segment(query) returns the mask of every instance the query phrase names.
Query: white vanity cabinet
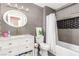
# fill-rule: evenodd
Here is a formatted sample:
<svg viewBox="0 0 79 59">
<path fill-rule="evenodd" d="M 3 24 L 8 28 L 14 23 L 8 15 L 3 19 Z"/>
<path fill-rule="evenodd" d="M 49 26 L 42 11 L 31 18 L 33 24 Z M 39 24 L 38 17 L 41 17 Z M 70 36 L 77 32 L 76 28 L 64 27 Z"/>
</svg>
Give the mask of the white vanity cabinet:
<svg viewBox="0 0 79 59">
<path fill-rule="evenodd" d="M 11 56 L 18 55 L 22 53 L 26 52 L 30 53 L 27 51 L 32 51 L 32 55 L 34 55 L 33 51 L 34 53 L 34 36 L 28 35 L 21 35 L 19 36 L 15 36 L 7 38 L 0 38 L 0 56 L 3 56 L 1 55 L 6 56 L 8 56 L 6 55 Z M 5 39 L 6 39 L 6 40 L 5 41 Z"/>
</svg>

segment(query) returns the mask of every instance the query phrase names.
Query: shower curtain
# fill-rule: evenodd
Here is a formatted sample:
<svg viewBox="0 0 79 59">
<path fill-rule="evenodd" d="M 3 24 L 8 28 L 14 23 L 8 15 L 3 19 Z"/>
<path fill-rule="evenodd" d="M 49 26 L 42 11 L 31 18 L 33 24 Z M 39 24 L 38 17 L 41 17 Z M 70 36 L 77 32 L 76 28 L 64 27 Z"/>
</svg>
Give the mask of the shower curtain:
<svg viewBox="0 0 79 59">
<path fill-rule="evenodd" d="M 55 46 L 56 48 L 56 40 L 58 40 L 57 27 L 56 21 L 56 17 L 54 13 L 52 13 L 47 16 L 46 17 L 46 42 L 50 47 L 50 48 L 49 52 L 56 53 Z"/>
</svg>

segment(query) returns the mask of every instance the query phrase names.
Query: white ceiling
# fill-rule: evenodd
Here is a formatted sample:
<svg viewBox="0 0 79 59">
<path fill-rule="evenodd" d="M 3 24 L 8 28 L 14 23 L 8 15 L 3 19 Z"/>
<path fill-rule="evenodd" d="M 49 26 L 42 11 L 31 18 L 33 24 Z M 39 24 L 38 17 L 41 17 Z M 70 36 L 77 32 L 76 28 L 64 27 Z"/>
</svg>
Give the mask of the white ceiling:
<svg viewBox="0 0 79 59">
<path fill-rule="evenodd" d="M 53 9 L 58 10 L 62 8 L 72 4 L 73 3 L 33 3 L 41 7 L 47 6 Z"/>
</svg>

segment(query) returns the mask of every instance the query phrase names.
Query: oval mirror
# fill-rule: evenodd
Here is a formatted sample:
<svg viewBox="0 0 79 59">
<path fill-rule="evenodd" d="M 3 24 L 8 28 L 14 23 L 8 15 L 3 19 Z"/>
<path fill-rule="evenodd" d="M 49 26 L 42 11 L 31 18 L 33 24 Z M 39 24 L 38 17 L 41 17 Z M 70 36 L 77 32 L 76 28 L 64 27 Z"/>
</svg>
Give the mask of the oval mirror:
<svg viewBox="0 0 79 59">
<path fill-rule="evenodd" d="M 15 10 L 11 10 L 7 11 L 5 14 L 4 12 L 3 18 L 4 22 L 13 27 L 24 27 L 22 26 L 26 25 L 27 21 L 27 18 L 25 14 L 19 11 Z"/>
</svg>

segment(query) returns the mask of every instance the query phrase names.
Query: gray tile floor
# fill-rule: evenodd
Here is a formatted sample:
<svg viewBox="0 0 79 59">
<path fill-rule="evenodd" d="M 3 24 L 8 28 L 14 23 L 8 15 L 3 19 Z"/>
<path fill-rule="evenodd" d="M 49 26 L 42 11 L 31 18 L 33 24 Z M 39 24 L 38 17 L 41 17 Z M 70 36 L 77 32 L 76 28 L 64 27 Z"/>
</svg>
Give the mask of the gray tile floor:
<svg viewBox="0 0 79 59">
<path fill-rule="evenodd" d="M 49 52 L 48 51 L 48 56 L 55 56 L 55 55 Z"/>
<path fill-rule="evenodd" d="M 55 56 L 55 55 L 49 52 L 48 51 L 48 56 Z M 42 56 L 39 54 L 38 52 L 38 56 Z"/>
</svg>

